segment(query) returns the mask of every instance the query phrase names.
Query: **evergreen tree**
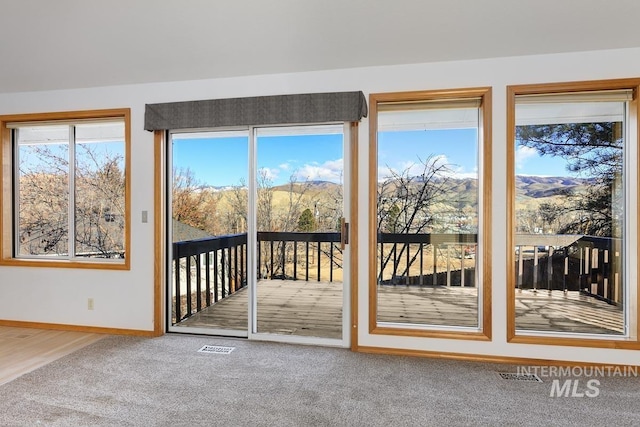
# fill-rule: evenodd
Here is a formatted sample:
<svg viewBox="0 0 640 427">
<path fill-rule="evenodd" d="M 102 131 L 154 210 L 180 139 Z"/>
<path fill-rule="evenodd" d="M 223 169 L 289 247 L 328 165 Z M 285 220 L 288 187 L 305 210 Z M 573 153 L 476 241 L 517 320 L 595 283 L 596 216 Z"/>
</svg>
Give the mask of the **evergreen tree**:
<svg viewBox="0 0 640 427">
<path fill-rule="evenodd" d="M 556 205 L 557 212 L 553 216 L 563 216 L 565 220 L 558 230 L 559 233 L 573 233 L 600 236 L 620 237 L 622 218 L 623 195 L 621 181 L 623 165 L 622 122 L 610 122 L 606 123 L 579 123 L 517 126 L 516 131 L 517 145 L 535 149 L 540 156 L 561 157 L 567 161 L 567 170 L 577 176 L 588 180 L 588 188 L 585 192 L 568 194 L 568 202 L 562 206 Z M 547 212 L 551 206 L 545 206 Z"/>
<path fill-rule="evenodd" d="M 305 232 L 310 232 L 315 231 L 316 227 L 316 223 L 315 219 L 311 210 L 307 208 L 301 214 L 298 220 L 298 231 Z"/>
</svg>

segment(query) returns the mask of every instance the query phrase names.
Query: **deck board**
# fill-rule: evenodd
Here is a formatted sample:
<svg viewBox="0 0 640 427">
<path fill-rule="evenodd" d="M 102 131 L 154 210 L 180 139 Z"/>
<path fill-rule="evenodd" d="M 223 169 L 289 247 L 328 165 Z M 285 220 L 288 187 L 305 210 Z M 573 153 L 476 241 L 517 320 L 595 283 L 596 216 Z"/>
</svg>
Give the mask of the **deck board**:
<svg viewBox="0 0 640 427">
<path fill-rule="evenodd" d="M 340 339 L 342 334 L 342 282 L 328 282 L 281 280 L 261 280 L 258 284 L 258 332 Z M 547 291 L 534 292 L 525 290 L 516 292 L 516 328 L 520 330 L 549 331 L 600 334 L 623 334 L 623 313 L 620 308 L 577 292 Z M 446 326 L 477 327 L 477 292 L 475 288 L 416 286 L 379 286 L 378 291 L 378 321 L 400 324 L 417 324 Z M 217 329 L 247 330 L 247 288 L 232 295 L 180 322 L 177 326 Z"/>
<path fill-rule="evenodd" d="M 260 280 L 258 284 L 258 332 L 340 339 L 342 335 L 342 283 L 338 282 L 297 281 L 289 280 Z M 216 329 L 247 330 L 247 318 L 248 290 L 245 288 L 181 322 L 177 326 L 195 327 Z"/>
</svg>

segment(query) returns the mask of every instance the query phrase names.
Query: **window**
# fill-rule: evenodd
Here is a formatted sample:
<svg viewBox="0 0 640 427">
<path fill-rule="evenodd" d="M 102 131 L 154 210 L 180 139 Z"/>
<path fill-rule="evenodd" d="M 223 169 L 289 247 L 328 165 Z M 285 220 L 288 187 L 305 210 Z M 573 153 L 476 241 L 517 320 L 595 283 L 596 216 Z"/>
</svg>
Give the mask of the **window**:
<svg viewBox="0 0 640 427">
<path fill-rule="evenodd" d="M 491 324 L 489 247 L 490 165 L 490 88 L 380 94 L 371 94 L 370 144 L 370 209 L 371 237 L 374 243 L 370 247 L 370 331 L 375 334 L 428 336 L 475 339 L 491 339 Z"/>
<path fill-rule="evenodd" d="M 608 345 L 612 341 L 635 341 L 637 334 L 637 262 L 637 241 L 630 233 L 637 233 L 637 173 L 635 168 L 638 151 L 637 87 L 640 81 L 618 80 L 610 81 L 509 87 L 509 164 L 509 206 L 508 339 L 514 342 L 564 344 L 579 338 L 581 345 Z"/>
<path fill-rule="evenodd" d="M 2 174 L 2 262 L 6 264 L 95 266 L 107 268 L 128 268 L 129 228 L 129 110 L 107 110 L 88 112 L 35 115 L 7 116 L 0 118 L 3 133 L 2 150 L 3 167 Z"/>
</svg>

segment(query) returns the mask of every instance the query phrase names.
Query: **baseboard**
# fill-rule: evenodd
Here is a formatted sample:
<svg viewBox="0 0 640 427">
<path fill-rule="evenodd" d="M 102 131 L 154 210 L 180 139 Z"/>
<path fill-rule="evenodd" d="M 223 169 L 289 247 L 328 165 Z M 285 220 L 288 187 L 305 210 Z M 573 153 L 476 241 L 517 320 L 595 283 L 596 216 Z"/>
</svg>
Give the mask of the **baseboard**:
<svg viewBox="0 0 640 427">
<path fill-rule="evenodd" d="M 74 325 L 33 322 L 20 321 L 4 320 L 0 320 L 0 326 L 43 329 L 80 332 L 117 335 L 125 335 L 147 337 L 155 337 L 161 335 L 153 331 L 130 329 L 109 328 L 89 326 Z"/>
<path fill-rule="evenodd" d="M 620 365 L 604 363 L 581 362 L 558 360 L 542 359 L 501 356 L 455 353 L 418 350 L 373 347 L 363 346 L 358 346 L 356 351 L 364 353 L 373 354 L 419 357 L 445 359 L 466 361 L 518 365 L 543 366 L 584 366 L 589 367 L 593 366 L 602 367 L 622 368 L 629 367 L 638 367 L 635 365 Z"/>
</svg>

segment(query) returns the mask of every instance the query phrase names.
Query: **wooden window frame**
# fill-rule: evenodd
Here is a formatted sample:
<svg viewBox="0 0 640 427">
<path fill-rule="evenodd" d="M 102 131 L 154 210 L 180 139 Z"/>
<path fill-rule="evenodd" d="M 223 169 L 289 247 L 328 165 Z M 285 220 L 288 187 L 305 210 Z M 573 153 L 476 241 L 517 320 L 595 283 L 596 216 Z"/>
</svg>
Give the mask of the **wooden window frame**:
<svg viewBox="0 0 640 427">
<path fill-rule="evenodd" d="M 131 117 L 130 108 L 116 109 L 20 114 L 0 116 L 0 266 L 67 268 L 115 270 L 130 270 L 131 262 Z M 125 233 L 124 239 L 125 249 L 125 257 L 123 262 L 104 262 L 94 259 L 83 260 L 71 259 L 26 259 L 13 257 L 14 246 L 13 211 L 13 191 L 14 169 L 12 133 L 7 123 L 24 122 L 49 122 L 54 123 L 58 121 L 65 124 L 75 121 L 91 120 L 92 119 L 123 119 L 125 127 Z"/>
<path fill-rule="evenodd" d="M 582 92 L 597 91 L 633 90 L 633 100 L 629 102 L 629 126 L 633 127 L 635 135 L 631 134 L 628 143 L 640 146 L 640 109 L 638 105 L 638 97 L 640 93 L 640 79 L 615 79 L 613 80 L 604 80 L 535 84 L 513 85 L 507 87 L 507 166 L 506 170 L 507 196 L 507 323 L 507 342 L 512 343 L 569 346 L 624 349 L 640 349 L 638 334 L 640 295 L 636 284 L 635 312 L 636 316 L 630 321 L 636 331 L 630 329 L 628 337 L 615 337 L 607 334 L 601 338 L 590 336 L 571 336 L 558 332 L 556 336 L 523 334 L 516 330 L 515 319 L 516 276 L 515 242 L 515 199 L 516 193 L 515 178 L 515 164 L 516 96 L 523 95 L 567 94 Z M 629 206 L 628 209 L 635 209 L 635 224 L 640 233 L 640 208 L 637 201 L 636 206 Z M 635 182 L 626 181 L 628 191 L 637 191 L 640 175 L 636 174 Z M 629 260 L 638 255 L 640 247 L 639 241 L 627 256 Z M 635 268 L 637 278 L 640 277 L 640 271 L 636 262 L 627 264 L 628 269 Z M 640 160 L 640 150 L 636 149 L 635 161 L 637 165 Z"/>
<path fill-rule="evenodd" d="M 478 341 L 491 341 L 492 336 L 491 259 L 491 199 L 492 175 L 492 87 L 477 87 L 471 88 L 370 94 L 369 101 L 370 116 L 369 123 L 369 243 L 369 332 L 374 335 L 473 340 Z M 439 101 L 467 99 L 479 98 L 482 115 L 480 125 L 482 136 L 482 175 L 483 188 L 479 190 L 479 196 L 482 200 L 481 225 L 479 231 L 482 235 L 482 241 L 477 250 L 482 253 L 482 277 L 478 277 L 478 286 L 482 286 L 482 301 L 478 301 L 478 308 L 482 313 L 482 321 L 477 330 L 466 331 L 443 327 L 431 328 L 427 325 L 418 329 L 399 326 L 379 325 L 377 319 L 377 247 L 375 243 L 377 239 L 377 198 L 375 194 L 377 186 L 378 140 L 378 104 L 385 102 Z"/>
</svg>

